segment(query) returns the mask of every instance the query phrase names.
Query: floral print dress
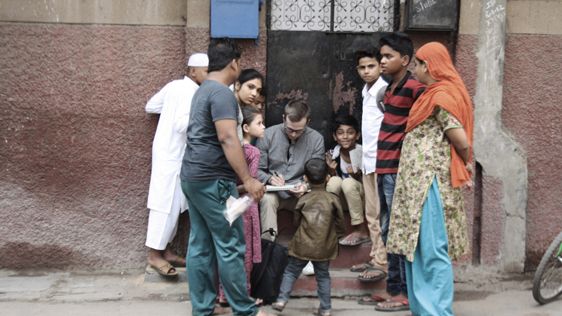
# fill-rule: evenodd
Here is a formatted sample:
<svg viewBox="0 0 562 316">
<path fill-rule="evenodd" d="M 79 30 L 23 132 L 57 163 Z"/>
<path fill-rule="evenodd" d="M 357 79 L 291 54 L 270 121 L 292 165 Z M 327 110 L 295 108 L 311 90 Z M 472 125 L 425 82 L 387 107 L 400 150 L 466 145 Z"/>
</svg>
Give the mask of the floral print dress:
<svg viewBox="0 0 562 316">
<path fill-rule="evenodd" d="M 430 187 L 434 179 L 437 179 L 444 210 L 445 225 L 447 230 L 449 256 L 454 260 L 464 254 L 468 249 L 466 218 L 462 193 L 460 188 L 452 188 L 450 171 L 451 155 L 451 145 L 445 134 L 446 130 L 454 128 L 462 128 L 461 124 L 453 115 L 437 106 L 432 115 L 408 133 L 406 135 L 403 143 L 392 208 L 387 246 L 387 252 L 405 255 L 408 261 L 413 262 L 418 241 L 423 205 Z"/>
</svg>

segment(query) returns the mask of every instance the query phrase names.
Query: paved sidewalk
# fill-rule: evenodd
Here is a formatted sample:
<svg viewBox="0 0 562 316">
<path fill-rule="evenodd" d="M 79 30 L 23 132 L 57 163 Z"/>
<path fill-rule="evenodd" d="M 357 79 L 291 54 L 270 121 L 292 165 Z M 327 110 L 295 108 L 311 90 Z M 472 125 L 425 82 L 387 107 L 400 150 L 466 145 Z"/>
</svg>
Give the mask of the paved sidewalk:
<svg viewBox="0 0 562 316">
<path fill-rule="evenodd" d="M 26 273 L 0 270 L 0 315 L 5 316 L 35 315 L 48 316 L 70 315 L 83 316 L 114 316 L 147 316 L 162 315 L 173 316 L 177 315 L 186 316 L 190 315 L 191 306 L 188 299 L 186 282 L 145 282 L 144 272 L 136 270 L 130 273 L 114 274 L 102 274 L 55 272 Z M 544 306 L 538 306 L 531 297 L 529 276 L 492 281 L 484 275 L 475 280 L 465 276 L 456 286 L 456 294 L 454 306 L 455 314 L 462 316 L 502 315 L 547 316 L 562 315 L 562 299 Z M 383 313 L 374 311 L 373 307 L 358 305 L 354 299 L 333 299 L 333 314 L 337 316 L 341 315 L 360 316 L 394 315 L 399 316 L 409 315 L 409 312 Z M 282 315 L 312 315 L 318 304 L 317 298 L 295 298 L 290 301 Z M 273 312 L 268 306 L 267 311 Z"/>
</svg>

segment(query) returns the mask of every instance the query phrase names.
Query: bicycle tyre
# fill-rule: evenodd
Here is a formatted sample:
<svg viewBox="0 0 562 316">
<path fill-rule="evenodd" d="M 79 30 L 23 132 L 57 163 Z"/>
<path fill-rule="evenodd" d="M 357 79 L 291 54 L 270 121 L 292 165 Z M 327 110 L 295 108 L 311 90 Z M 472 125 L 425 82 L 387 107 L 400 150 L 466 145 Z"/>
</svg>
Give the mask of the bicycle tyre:
<svg viewBox="0 0 562 316">
<path fill-rule="evenodd" d="M 552 242 L 544 254 L 534 275 L 533 284 L 533 289 L 532 291 L 534 299 L 541 305 L 552 301 L 562 294 L 562 278 L 560 278 L 554 282 L 554 289 L 549 292 L 544 288 L 550 280 L 548 279 L 559 270 L 558 274 L 562 275 L 562 264 L 556 255 L 562 242 L 562 231 Z"/>
</svg>

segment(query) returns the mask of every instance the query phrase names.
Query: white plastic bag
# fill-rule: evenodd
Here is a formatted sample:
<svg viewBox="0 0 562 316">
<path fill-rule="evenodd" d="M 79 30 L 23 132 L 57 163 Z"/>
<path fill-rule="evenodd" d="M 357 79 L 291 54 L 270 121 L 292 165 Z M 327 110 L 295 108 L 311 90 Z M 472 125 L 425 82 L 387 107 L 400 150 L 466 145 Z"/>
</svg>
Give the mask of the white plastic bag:
<svg viewBox="0 0 562 316">
<path fill-rule="evenodd" d="M 252 202 L 252 198 L 247 195 L 245 195 L 239 198 L 235 198 L 231 196 L 226 202 L 227 206 L 226 210 L 223 213 L 225 218 L 229 223 L 230 227 L 234 221 L 248 209 Z"/>
</svg>

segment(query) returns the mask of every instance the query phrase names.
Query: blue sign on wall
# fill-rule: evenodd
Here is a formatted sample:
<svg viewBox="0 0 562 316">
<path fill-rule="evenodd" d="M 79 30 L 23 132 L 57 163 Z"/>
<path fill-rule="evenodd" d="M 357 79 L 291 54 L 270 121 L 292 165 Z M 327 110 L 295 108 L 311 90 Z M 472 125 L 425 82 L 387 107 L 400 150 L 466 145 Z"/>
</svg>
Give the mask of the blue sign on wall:
<svg viewBox="0 0 562 316">
<path fill-rule="evenodd" d="M 254 39 L 258 38 L 259 30 L 259 0 L 211 0 L 211 38 L 223 37 L 236 38 L 247 38 Z"/>
</svg>

